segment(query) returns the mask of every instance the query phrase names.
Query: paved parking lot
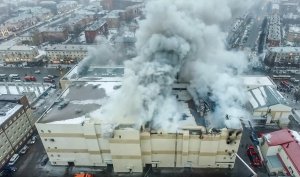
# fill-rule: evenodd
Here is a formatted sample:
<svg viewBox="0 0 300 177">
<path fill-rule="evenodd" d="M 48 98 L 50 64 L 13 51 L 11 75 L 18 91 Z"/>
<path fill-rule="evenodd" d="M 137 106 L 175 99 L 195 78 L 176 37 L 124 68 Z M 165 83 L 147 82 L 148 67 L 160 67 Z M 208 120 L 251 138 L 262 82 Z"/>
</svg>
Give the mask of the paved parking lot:
<svg viewBox="0 0 300 177">
<path fill-rule="evenodd" d="M 59 69 L 52 67 L 47 68 L 41 67 L 0 67 L 0 74 L 5 74 L 9 75 L 10 74 L 19 74 L 22 80 L 23 80 L 24 76 L 27 75 L 35 76 L 37 80 L 37 82 L 43 82 L 43 77 L 45 77 L 48 75 L 54 75 L 59 76 L 59 78 L 55 78 L 56 83 L 58 83 L 60 77 L 61 77 L 69 70 L 66 68 L 64 68 L 60 71 Z M 41 72 L 40 74 L 35 74 L 34 72 L 38 70 L 42 71 Z"/>
</svg>

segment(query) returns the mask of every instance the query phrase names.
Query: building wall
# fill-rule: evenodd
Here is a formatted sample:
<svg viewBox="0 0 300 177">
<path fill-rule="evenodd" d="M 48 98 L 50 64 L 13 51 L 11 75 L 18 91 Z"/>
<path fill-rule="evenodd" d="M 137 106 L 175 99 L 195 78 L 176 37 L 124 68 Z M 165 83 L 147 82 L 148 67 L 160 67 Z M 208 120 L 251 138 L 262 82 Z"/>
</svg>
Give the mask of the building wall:
<svg viewBox="0 0 300 177">
<path fill-rule="evenodd" d="M 280 147 L 278 153 L 281 158 L 281 159 L 289 171 L 291 175 L 296 177 L 300 177 L 300 175 L 295 168 L 287 155 L 285 151 L 285 150 Z"/>
<path fill-rule="evenodd" d="M 277 104 L 279 105 L 269 106 L 271 107 L 266 107 L 254 110 L 253 115 L 254 116 L 263 116 L 267 115 L 267 113 L 270 108 L 271 110 L 271 111 L 268 115 L 271 115 L 271 119 L 270 122 L 266 122 L 269 123 L 279 122 L 280 120 L 287 119 L 291 113 L 292 108 L 281 104 Z"/>
<path fill-rule="evenodd" d="M 1 56 L 2 60 L 6 63 L 26 62 L 32 62 L 34 61 L 34 57 L 38 56 L 38 49 L 36 48 L 31 48 L 33 49 L 23 50 L 19 50 L 15 49 L 11 50 L 0 51 Z"/>
<path fill-rule="evenodd" d="M 9 160 L 14 153 L 18 151 L 27 140 L 32 133 L 33 131 L 33 127 L 31 123 L 29 118 L 26 113 L 28 112 L 28 111 L 24 109 L 26 108 L 23 106 L 17 111 L 1 125 L 0 134 L 0 168 Z"/>
<path fill-rule="evenodd" d="M 237 151 L 239 146 L 241 136 L 234 133 L 230 138 L 232 143 L 227 145 L 228 131 L 223 129 L 221 134 L 197 135 L 191 135 L 187 130 L 180 133 L 159 133 L 141 132 L 137 130 L 127 129 L 115 130 L 112 137 L 108 138 L 102 137 L 100 124 L 95 124 L 86 120 L 83 124 L 52 124 L 36 123 L 36 126 L 50 160 L 53 165 L 68 165 L 68 162 L 73 162 L 79 166 L 105 166 L 108 164 L 113 164 L 115 172 L 142 172 L 143 167 L 147 164 L 151 164 L 158 167 L 186 167 L 205 168 L 209 167 L 214 168 L 233 168 L 235 160 L 233 153 Z"/>
<path fill-rule="evenodd" d="M 63 50 L 48 50 L 46 51 L 46 55 L 50 63 L 71 63 L 78 62 L 83 59 L 83 58 L 87 56 L 87 50 L 65 50 L 61 49 Z"/>
</svg>

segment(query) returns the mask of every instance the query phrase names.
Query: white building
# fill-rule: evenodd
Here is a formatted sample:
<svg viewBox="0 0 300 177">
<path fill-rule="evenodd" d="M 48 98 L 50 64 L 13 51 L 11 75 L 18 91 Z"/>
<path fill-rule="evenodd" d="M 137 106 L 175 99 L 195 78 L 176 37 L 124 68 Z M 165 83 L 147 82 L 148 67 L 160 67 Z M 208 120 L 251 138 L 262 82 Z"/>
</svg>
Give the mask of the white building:
<svg viewBox="0 0 300 177">
<path fill-rule="evenodd" d="M 252 114 L 253 115 L 253 119 L 256 123 L 264 125 L 265 124 L 277 123 L 281 126 L 283 127 L 287 126 L 289 122 L 289 118 L 288 118 L 291 114 L 292 108 L 288 106 L 287 105 L 285 98 L 275 89 L 269 86 L 264 86 L 256 88 L 255 88 L 248 91 L 247 93 L 249 101 L 249 104 L 247 105 L 248 109 Z"/>
<path fill-rule="evenodd" d="M 72 73 L 68 73 L 65 79 L 72 80 L 66 84 L 67 88 L 60 97 L 35 124 L 41 139 L 52 165 L 101 166 L 99 167 L 113 166 L 115 172 L 142 172 L 145 166 L 161 167 L 214 168 L 233 168 L 235 161 L 234 153 L 238 150 L 242 132 L 242 129 L 229 129 L 225 127 L 218 129 L 211 129 L 207 127 L 207 121 L 197 109 L 184 83 L 174 84 L 173 94 L 177 95 L 179 101 L 183 111 L 183 118 L 179 122 L 180 126 L 177 132 L 169 132 L 153 129 L 151 124 L 136 128 L 131 120 L 127 119 L 120 122 L 118 127 L 114 128 L 112 133 L 103 132 L 103 120 L 100 115 L 101 107 L 107 99 L 117 93 L 122 83 L 118 78 L 122 78 L 123 74 L 119 68 L 94 67 L 87 69 L 83 77 L 78 71 Z"/>
<path fill-rule="evenodd" d="M 31 110 L 28 102 L 26 97 L 19 95 L 0 95 L 0 169 L 6 164 L 14 153 L 18 153 L 19 149 L 27 142 L 27 140 L 33 131 L 33 127 L 34 125 L 31 114 Z"/>
<path fill-rule="evenodd" d="M 299 145 L 300 140 L 300 136 L 298 132 L 291 130 L 285 129 L 280 130 L 266 134 L 262 137 L 262 143 L 260 148 L 265 160 L 267 168 L 269 173 L 273 175 L 284 175 L 289 176 L 300 177 L 300 143 Z"/>
</svg>

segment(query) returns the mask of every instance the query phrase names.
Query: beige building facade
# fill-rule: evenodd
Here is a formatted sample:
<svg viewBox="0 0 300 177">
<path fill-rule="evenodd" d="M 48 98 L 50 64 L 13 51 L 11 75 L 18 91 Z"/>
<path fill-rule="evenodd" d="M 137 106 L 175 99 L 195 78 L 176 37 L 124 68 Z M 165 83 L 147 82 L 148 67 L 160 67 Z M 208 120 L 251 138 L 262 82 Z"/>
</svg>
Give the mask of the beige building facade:
<svg viewBox="0 0 300 177">
<path fill-rule="evenodd" d="M 2 168 L 9 160 L 13 154 L 17 152 L 21 148 L 23 144 L 25 144 L 32 133 L 33 129 L 34 123 L 32 119 L 32 113 L 27 100 L 26 96 L 10 95 L 0 95 L 0 114 L 1 112 L 0 119 L 0 168 Z"/>
<path fill-rule="evenodd" d="M 90 119 L 78 124 L 49 124 L 37 123 L 36 126 L 39 133 L 48 156 L 52 165 L 68 165 L 73 164 L 77 166 L 102 166 L 113 165 L 115 172 L 142 172 L 145 165 L 151 165 L 154 167 L 179 167 L 202 168 L 233 168 L 235 161 L 234 153 L 238 150 L 241 135 L 240 131 L 233 131 L 226 129 L 221 130 L 220 134 L 204 134 L 200 131 L 195 131 L 191 134 L 189 130 L 183 130 L 176 133 L 158 132 L 141 131 L 129 128 L 114 130 L 112 137 L 106 138 L 101 132 L 101 125 Z M 233 141 L 228 143 L 228 138 Z M 230 136 L 230 132 L 233 134 Z"/>
<path fill-rule="evenodd" d="M 6 63 L 11 63 L 28 62 L 36 62 L 40 60 L 41 59 L 39 54 L 38 49 L 36 46 L 1 46 L 0 49 L 0 56 L 3 62 L 4 61 Z"/>
<path fill-rule="evenodd" d="M 88 48 L 95 47 L 97 46 L 95 45 L 62 45 L 56 44 L 58 45 L 52 45 L 46 46 L 44 50 L 45 50 L 47 58 L 48 59 L 50 63 L 56 63 L 54 64 L 61 63 L 76 63 L 80 61 L 87 56 L 88 50 Z"/>
</svg>

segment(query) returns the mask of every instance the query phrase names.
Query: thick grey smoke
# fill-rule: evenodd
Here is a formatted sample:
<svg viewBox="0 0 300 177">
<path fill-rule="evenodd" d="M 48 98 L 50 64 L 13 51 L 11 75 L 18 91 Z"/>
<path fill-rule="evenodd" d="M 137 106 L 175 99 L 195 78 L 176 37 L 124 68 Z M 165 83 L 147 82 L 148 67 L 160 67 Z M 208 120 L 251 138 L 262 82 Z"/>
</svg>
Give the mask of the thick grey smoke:
<svg viewBox="0 0 300 177">
<path fill-rule="evenodd" d="M 97 45 L 94 46 L 96 47 L 90 47 L 88 50 L 88 55 L 83 61 L 79 63 L 78 72 L 80 75 L 84 74 L 89 67 L 89 66 L 94 65 L 105 66 L 109 66 L 122 65 L 123 63 L 123 59 L 121 55 L 119 55 L 119 52 L 103 37 L 98 37 L 97 40 Z"/>
<path fill-rule="evenodd" d="M 245 96 L 243 90 L 242 82 L 237 75 L 243 71 L 247 65 L 245 57 L 242 53 L 237 52 L 227 51 L 224 44 L 226 34 L 222 32 L 220 26 L 232 18 L 237 13 L 250 6 L 246 1 L 233 0 L 155 0 L 147 3 L 146 8 L 146 19 L 140 22 L 140 27 L 137 33 L 137 45 L 138 57 L 125 63 L 125 76 L 121 91 L 106 105 L 102 109 L 102 115 L 108 123 L 117 124 L 124 120 L 133 122 L 138 126 L 142 125 L 150 121 L 154 127 L 164 129 L 170 131 L 175 131 L 178 126 L 178 122 L 181 117 L 180 104 L 171 93 L 173 85 L 178 74 L 181 81 L 190 83 L 189 90 L 199 97 L 207 97 L 210 92 L 210 99 L 216 102 L 216 109 L 211 119 L 212 126 L 226 125 L 233 128 L 239 126 L 238 122 L 238 118 L 246 115 L 241 106 L 245 103 Z M 224 119 L 228 113 L 230 120 Z M 195 102 L 200 98 L 194 97 Z"/>
</svg>

